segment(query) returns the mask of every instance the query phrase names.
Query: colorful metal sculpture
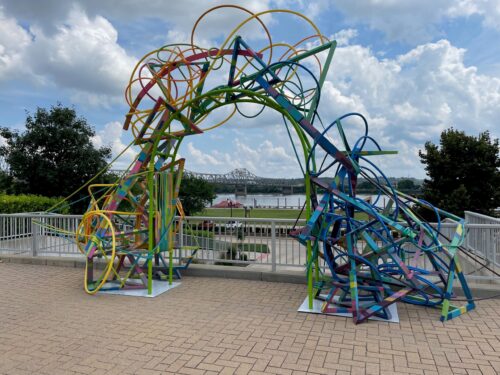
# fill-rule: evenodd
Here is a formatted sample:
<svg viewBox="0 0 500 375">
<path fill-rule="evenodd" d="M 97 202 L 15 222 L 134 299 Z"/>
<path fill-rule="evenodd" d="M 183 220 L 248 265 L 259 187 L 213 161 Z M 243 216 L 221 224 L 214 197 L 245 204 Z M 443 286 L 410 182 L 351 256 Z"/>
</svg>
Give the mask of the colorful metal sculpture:
<svg viewBox="0 0 500 375">
<path fill-rule="evenodd" d="M 457 247 L 464 239 L 463 220 L 395 190 L 369 157 L 396 152 L 383 150 L 368 134 L 368 125 L 363 115 L 352 113 L 341 117 L 324 127 L 318 113 L 321 89 L 337 44 L 323 36 L 314 24 L 303 15 L 290 11 L 272 10 L 254 14 L 238 6 L 218 6 L 203 14 L 194 25 L 190 42 L 165 46 L 146 55 L 134 70 L 125 96 L 130 107 L 123 129 L 131 131 L 141 151 L 124 176 L 99 197 L 94 199 L 79 228 L 77 239 L 87 260 L 85 290 L 92 294 L 101 289 L 136 287 L 152 289 L 153 271 L 164 270 L 172 281 L 172 255 L 175 233 L 179 223 L 175 218 L 181 208 L 177 199 L 184 163 L 177 158 L 180 143 L 185 137 L 206 132 L 228 122 L 235 113 L 245 116 L 242 105 L 250 103 L 272 110 L 282 116 L 298 161 L 305 178 L 307 225 L 291 234 L 307 248 L 307 276 L 310 307 L 315 297 L 324 299 L 323 312 L 351 312 L 356 324 L 372 316 L 389 317 L 388 306 L 397 301 L 442 308 L 442 320 L 447 320 L 473 308 L 474 304 L 458 262 Z M 229 8 L 242 11 L 249 16 L 216 49 L 194 44 L 197 29 L 206 15 Z M 312 30 L 312 35 L 292 43 L 274 43 L 262 19 L 271 16 L 291 16 Z M 415 206 L 427 207 L 435 212 L 438 224 L 443 216 L 457 222 L 457 230 L 450 242 L 439 231 L 418 216 Z M 389 204 L 383 208 L 355 196 L 359 176 L 374 184 L 380 196 L 388 196 Z M 269 41 L 255 50 L 239 33 L 253 22 Z M 352 144 L 347 141 L 343 124 L 355 117 L 364 127 L 363 135 Z M 469 303 L 462 307 L 451 306 L 452 286 L 457 277 Z M 105 264 L 101 271 L 94 269 L 96 259 Z M 333 141 L 331 136 L 333 129 L 339 133 Z M 295 149 L 295 144 L 301 144 L 301 151 Z M 341 149 L 332 142 L 342 144 Z"/>
</svg>

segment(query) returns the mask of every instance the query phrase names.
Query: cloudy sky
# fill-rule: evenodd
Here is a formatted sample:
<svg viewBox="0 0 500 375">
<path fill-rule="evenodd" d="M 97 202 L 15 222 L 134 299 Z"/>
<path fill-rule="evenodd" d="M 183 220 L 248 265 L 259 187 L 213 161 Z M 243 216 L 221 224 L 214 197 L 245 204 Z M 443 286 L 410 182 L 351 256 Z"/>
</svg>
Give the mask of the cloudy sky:
<svg viewBox="0 0 500 375">
<path fill-rule="evenodd" d="M 344 113 L 355 111 L 364 114 L 370 122 L 370 133 L 385 149 L 397 149 L 401 154 L 377 159 L 389 176 L 406 176 L 423 177 L 425 173 L 418 159 L 418 152 L 427 140 L 437 141 L 442 130 L 452 126 L 475 135 L 487 129 L 497 138 L 500 134 L 500 0 L 431 0 L 409 1 L 383 0 L 290 1 L 284 0 L 227 1 L 186 0 L 182 1 L 90 0 L 40 0 L 0 0 L 0 125 L 22 129 L 27 112 L 59 103 L 72 106 L 96 128 L 95 144 L 111 145 L 116 154 L 132 139 L 121 128 L 127 108 L 122 94 L 135 63 L 146 53 L 169 42 L 186 42 L 194 20 L 210 6 L 222 3 L 242 4 L 254 11 L 285 8 L 305 13 L 318 25 L 324 35 L 336 38 L 339 44 L 322 93 L 321 113 L 323 120 L 333 120 Z M 245 167 L 257 175 L 299 177 L 300 173 L 282 123 L 278 117 L 266 113 L 256 120 L 235 121 L 212 132 L 186 139 L 180 152 L 187 160 L 187 168 L 194 171 L 223 173 L 237 167 Z M 233 14 L 218 14 L 204 26 L 207 42 L 216 45 L 222 34 L 232 29 Z M 277 40 L 300 32 L 284 18 L 272 16 L 266 20 Z M 135 153 L 129 149 L 117 167 L 126 166 Z"/>
</svg>

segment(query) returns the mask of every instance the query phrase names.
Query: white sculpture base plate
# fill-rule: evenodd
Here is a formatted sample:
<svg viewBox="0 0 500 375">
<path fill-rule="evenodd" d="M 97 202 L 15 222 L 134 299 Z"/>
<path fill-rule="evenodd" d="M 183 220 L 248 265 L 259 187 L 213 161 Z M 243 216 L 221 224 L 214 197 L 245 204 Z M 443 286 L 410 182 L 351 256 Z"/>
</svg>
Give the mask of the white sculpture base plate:
<svg viewBox="0 0 500 375">
<path fill-rule="evenodd" d="M 128 289 L 106 290 L 101 290 L 96 294 L 104 294 L 121 295 L 128 296 L 143 297 L 152 298 L 162 294 L 182 284 L 179 282 L 173 282 L 170 286 L 168 281 L 153 280 L 152 285 L 152 294 L 148 294 L 148 289 Z M 113 285 L 113 282 L 107 282 L 103 288 L 110 287 Z"/>
<path fill-rule="evenodd" d="M 323 301 L 316 299 L 313 300 L 313 308 L 309 310 L 308 297 L 306 297 L 301 305 L 297 311 L 300 312 L 328 315 L 347 317 L 352 317 L 352 313 L 323 313 L 321 312 Z M 383 319 L 379 317 L 373 316 L 367 319 L 395 323 L 399 323 L 399 317 L 396 302 L 388 306 L 391 317 L 389 320 Z M 339 296 L 335 296 L 333 300 L 337 300 Z M 326 298 L 326 295 L 322 295 L 320 296 Z"/>
</svg>

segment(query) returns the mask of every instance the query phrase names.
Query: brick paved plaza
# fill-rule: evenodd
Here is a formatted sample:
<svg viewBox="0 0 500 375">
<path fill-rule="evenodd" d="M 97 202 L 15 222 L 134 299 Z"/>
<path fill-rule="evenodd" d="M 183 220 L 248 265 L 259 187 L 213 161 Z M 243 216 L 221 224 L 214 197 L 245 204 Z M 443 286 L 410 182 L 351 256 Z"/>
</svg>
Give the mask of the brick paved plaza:
<svg viewBox="0 0 500 375">
<path fill-rule="evenodd" d="M 400 324 L 371 322 L 356 326 L 347 318 L 296 313 L 297 308 L 307 293 L 304 285 L 193 277 L 183 279 L 181 286 L 153 299 L 107 295 L 87 296 L 82 289 L 83 269 L 0 263 L 0 374 L 7 374 L 244 374 L 250 373 L 293 374 L 387 374 L 391 373 L 434 374 L 494 374 L 500 371 L 500 300 L 481 301 L 475 311 L 444 324 L 439 321 L 438 311 L 399 304 Z"/>
</svg>

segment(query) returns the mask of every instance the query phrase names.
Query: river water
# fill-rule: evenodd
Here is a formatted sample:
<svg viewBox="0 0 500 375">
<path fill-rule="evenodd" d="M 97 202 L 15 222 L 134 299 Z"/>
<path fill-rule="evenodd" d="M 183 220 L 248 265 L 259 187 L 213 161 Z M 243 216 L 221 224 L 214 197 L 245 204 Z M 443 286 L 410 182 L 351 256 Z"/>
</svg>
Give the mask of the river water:
<svg viewBox="0 0 500 375">
<path fill-rule="evenodd" d="M 213 202 L 215 204 L 228 199 L 242 203 L 244 206 L 253 207 L 289 208 L 302 208 L 306 199 L 304 194 L 280 195 L 282 194 L 249 194 L 245 196 L 235 196 L 235 194 L 218 194 Z M 388 199 L 387 197 L 381 197 L 377 203 L 377 206 L 384 207 Z M 364 199 L 370 197 L 370 195 L 365 195 L 361 194 L 357 197 Z M 373 202 L 377 197 L 376 195 L 371 195 Z"/>
</svg>

